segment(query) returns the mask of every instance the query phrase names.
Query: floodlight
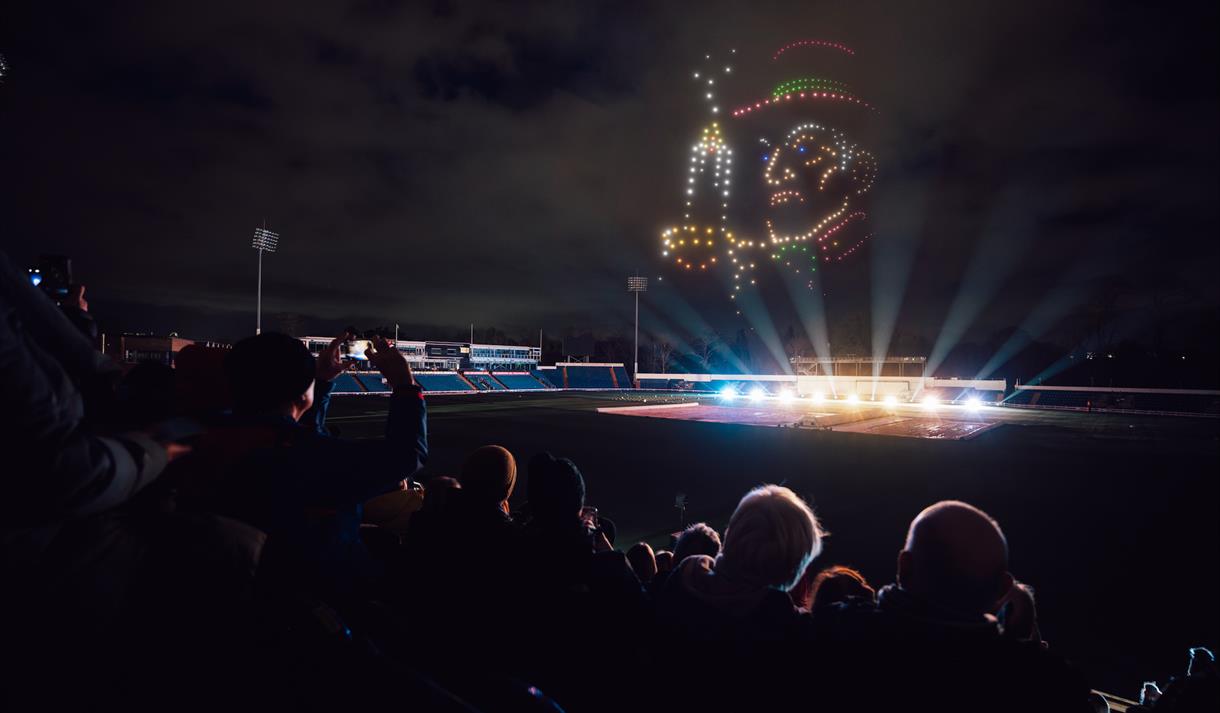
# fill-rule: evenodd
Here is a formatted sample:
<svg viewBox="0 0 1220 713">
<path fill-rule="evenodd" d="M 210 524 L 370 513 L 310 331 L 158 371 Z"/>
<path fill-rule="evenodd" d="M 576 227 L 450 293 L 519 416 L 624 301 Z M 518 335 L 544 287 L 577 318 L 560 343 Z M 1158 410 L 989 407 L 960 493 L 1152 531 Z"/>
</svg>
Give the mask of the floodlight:
<svg viewBox="0 0 1220 713">
<path fill-rule="evenodd" d="M 825 399 L 825 395 L 822 391 L 817 391 L 812 394 L 812 401 L 815 403 L 822 403 Z"/>
<path fill-rule="evenodd" d="M 924 408 L 930 410 L 934 410 L 938 407 L 939 403 L 937 399 L 933 396 L 927 396 L 922 400 L 922 404 Z"/>
<path fill-rule="evenodd" d="M 891 408 L 896 407 L 898 402 L 896 396 L 891 394 L 884 397 L 884 403 L 886 406 Z"/>
<path fill-rule="evenodd" d="M 860 400 L 858 393 L 852 393 L 847 395 L 846 399 L 849 404 L 858 404 Z"/>
<path fill-rule="evenodd" d="M 766 394 L 765 390 L 760 387 L 754 387 L 750 393 L 750 397 L 751 401 L 757 402 L 761 401 L 765 398 Z"/>
<path fill-rule="evenodd" d="M 719 395 L 721 399 L 728 401 L 735 399 L 738 395 L 737 391 L 732 385 L 723 387 L 719 392 Z"/>
<path fill-rule="evenodd" d="M 258 277 L 256 311 L 256 334 L 261 334 L 261 298 L 262 276 L 262 258 L 264 253 L 275 253 L 278 246 L 279 234 L 262 227 L 254 229 L 252 246 L 258 253 Z"/>
<path fill-rule="evenodd" d="M 977 397 L 972 396 L 967 399 L 965 405 L 968 410 L 975 411 L 979 410 L 982 406 L 981 400 Z"/>
<path fill-rule="evenodd" d="M 278 246 L 279 234 L 264 228 L 256 228 L 253 235 L 252 247 L 263 252 L 274 253 Z"/>
<path fill-rule="evenodd" d="M 795 397 L 794 393 L 789 389 L 785 389 L 780 390 L 779 397 L 780 401 L 787 404 L 794 402 Z"/>
</svg>

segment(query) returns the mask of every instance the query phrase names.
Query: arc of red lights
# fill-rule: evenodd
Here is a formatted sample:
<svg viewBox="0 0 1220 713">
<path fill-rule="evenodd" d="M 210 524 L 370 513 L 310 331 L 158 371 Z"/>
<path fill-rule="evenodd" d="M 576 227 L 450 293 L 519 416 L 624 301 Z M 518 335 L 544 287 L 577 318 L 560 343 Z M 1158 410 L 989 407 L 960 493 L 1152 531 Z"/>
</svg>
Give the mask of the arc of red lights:
<svg viewBox="0 0 1220 713">
<path fill-rule="evenodd" d="M 783 53 L 790 49 L 801 47 L 811 46 L 828 48 L 838 50 L 850 55 L 855 55 L 854 50 L 840 43 L 822 40 L 798 40 L 783 46 L 773 55 L 773 61 L 778 59 Z"/>
<path fill-rule="evenodd" d="M 823 99 L 857 104 L 875 112 L 874 107 L 869 103 L 855 96 L 841 92 L 800 92 L 786 94 L 779 97 L 764 99 L 753 104 L 744 106 L 734 110 L 732 116 L 740 116 L 769 106 L 795 100 Z"/>
<path fill-rule="evenodd" d="M 873 236 L 870 234 L 867 235 L 854 245 L 852 247 L 841 253 L 834 258 L 836 262 L 841 262 L 846 257 L 853 253 Z"/>
<path fill-rule="evenodd" d="M 850 222 L 854 220 L 865 218 L 867 214 L 863 211 L 857 211 L 850 214 L 837 224 L 826 231 L 819 236 L 815 238 L 815 242 L 822 243 L 822 249 L 827 251 L 830 247 L 823 242 Z M 854 250 L 856 246 L 851 249 Z"/>
</svg>

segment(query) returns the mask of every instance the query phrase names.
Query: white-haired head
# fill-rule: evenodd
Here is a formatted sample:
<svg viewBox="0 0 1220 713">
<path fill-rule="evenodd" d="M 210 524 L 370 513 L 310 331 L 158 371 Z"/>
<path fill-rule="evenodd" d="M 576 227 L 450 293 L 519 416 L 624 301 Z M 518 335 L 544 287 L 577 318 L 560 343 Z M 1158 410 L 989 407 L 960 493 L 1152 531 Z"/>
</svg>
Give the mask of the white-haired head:
<svg viewBox="0 0 1220 713">
<path fill-rule="evenodd" d="M 730 519 L 715 568 L 717 572 L 749 584 L 772 587 L 785 591 L 791 589 L 800 578 L 808 565 L 822 551 L 822 538 L 826 535 L 814 514 L 804 501 L 788 488 L 774 485 L 756 487 L 744 496 Z"/>
</svg>

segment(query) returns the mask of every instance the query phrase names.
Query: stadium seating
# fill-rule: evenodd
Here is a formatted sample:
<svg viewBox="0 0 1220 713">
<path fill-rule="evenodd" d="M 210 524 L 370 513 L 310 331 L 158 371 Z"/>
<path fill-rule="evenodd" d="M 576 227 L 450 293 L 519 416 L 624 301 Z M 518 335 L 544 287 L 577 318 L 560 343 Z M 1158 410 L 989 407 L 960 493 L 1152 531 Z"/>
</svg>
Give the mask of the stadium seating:
<svg viewBox="0 0 1220 713">
<path fill-rule="evenodd" d="M 506 388 L 513 390 L 543 390 L 549 388 L 549 381 L 545 384 L 534 376 L 528 373 L 496 373 L 495 376 Z"/>
<path fill-rule="evenodd" d="M 611 375 L 611 368 L 606 366 L 570 365 L 565 367 L 567 375 L 567 388 L 590 389 L 612 389 L 616 386 Z"/>
<path fill-rule="evenodd" d="M 455 372 L 416 372 L 414 376 L 417 382 L 424 391 L 439 391 L 462 392 L 473 391 L 472 387 Z"/>
<path fill-rule="evenodd" d="M 362 393 L 365 391 L 354 376 L 348 373 L 342 373 L 333 380 L 332 393 Z"/>
<path fill-rule="evenodd" d="M 633 385 L 631 380 L 624 366 L 616 366 L 611 369 L 618 388 L 631 388 Z"/>
<path fill-rule="evenodd" d="M 466 378 L 480 390 L 489 391 L 504 390 L 505 387 L 501 384 L 493 377 L 486 372 L 465 372 Z"/>
<path fill-rule="evenodd" d="M 379 372 L 358 373 L 356 377 L 368 392 L 375 393 L 389 392 L 391 389 L 384 381 L 384 379 Z"/>
<path fill-rule="evenodd" d="M 563 375 L 560 368 L 546 368 L 548 369 L 531 370 L 530 374 L 555 388 L 564 388 Z"/>
</svg>

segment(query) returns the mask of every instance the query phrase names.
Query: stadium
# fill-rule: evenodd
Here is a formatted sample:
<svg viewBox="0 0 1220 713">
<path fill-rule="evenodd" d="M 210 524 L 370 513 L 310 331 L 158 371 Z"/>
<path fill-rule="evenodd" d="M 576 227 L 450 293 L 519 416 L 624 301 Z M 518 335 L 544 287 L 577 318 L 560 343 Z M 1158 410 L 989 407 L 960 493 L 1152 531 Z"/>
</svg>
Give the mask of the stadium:
<svg viewBox="0 0 1220 713">
<path fill-rule="evenodd" d="M 0 250 L 0 360 L 6 496 L 0 499 L 0 608 L 9 614 L 0 710 L 336 710 L 383 707 L 448 713 L 634 711 L 1186 713 L 1220 708 L 1220 531 L 1220 365 L 1215 135 L 1216 97 L 1207 91 L 1215 10 L 947 3 L 937 8 L 631 4 L 341 3 L 325 8 L 220 3 L 202 12 L 166 6 L 23 11 L 0 37 L 0 154 L 25 184 L 5 193 L 5 232 L 24 237 Z"/>
<path fill-rule="evenodd" d="M 1217 492 L 1215 479 L 1193 477 L 1220 468 L 1214 441 L 1220 433 L 1220 390 L 1159 389 L 1012 385 L 1003 381 L 923 377 L 924 358 L 906 357 L 885 363 L 874 380 L 870 359 L 846 358 L 830 363 L 792 361 L 796 375 L 640 374 L 638 385 L 628 380 L 625 365 L 572 362 L 537 365 L 537 348 L 517 347 L 521 356 L 490 370 L 473 361 L 468 369 L 418 371 L 415 378 L 431 392 L 430 437 L 444 455 L 428 464 L 420 478 L 458 472 L 461 455 L 491 438 L 523 454 L 550 449 L 587 464 L 591 500 L 614 517 L 623 541 L 648 541 L 656 550 L 670 548 L 670 535 L 692 521 L 725 525 L 741 492 L 763 480 L 782 482 L 807 497 L 831 529 L 862 515 L 900 527 L 904 515 L 939 497 L 958 497 L 979 504 L 1003 523 L 1011 540 L 1056 556 L 1021 562 L 1030 581 L 1070 580 L 1041 591 L 1048 601 L 1045 627 L 1060 619 L 1059 643 L 1072 648 L 1103 690 L 1115 690 L 1149 664 L 1147 652 L 1181 650 L 1199 623 L 1194 613 L 1162 618 L 1156 627 L 1116 632 L 1103 624 L 1156 597 L 1157 582 L 1126 578 L 1116 591 L 1113 573 L 1125 570 L 1122 551 L 1107 544 L 1133 537 L 1166 557 L 1157 565 L 1176 571 L 1205 590 L 1220 586 L 1213 568 L 1200 565 L 1220 556 L 1216 547 L 1177 549 L 1174 543 L 1199 541 L 1199 526 L 1209 520 Z M 834 558 L 881 577 L 892 565 L 891 543 L 902 539 L 901 530 L 830 541 Z M 382 399 L 352 398 L 336 400 L 329 423 L 347 437 L 375 438 L 385 413 Z M 352 371 L 344 391 L 351 396 L 388 394 L 376 371 Z M 457 353 L 496 349 L 488 345 L 460 344 Z M 422 354 L 417 342 L 398 342 L 403 353 Z M 1155 664 L 1171 669 L 1176 663 L 1169 657 Z M 327 338 L 309 338 L 314 348 L 329 342 Z"/>
</svg>

